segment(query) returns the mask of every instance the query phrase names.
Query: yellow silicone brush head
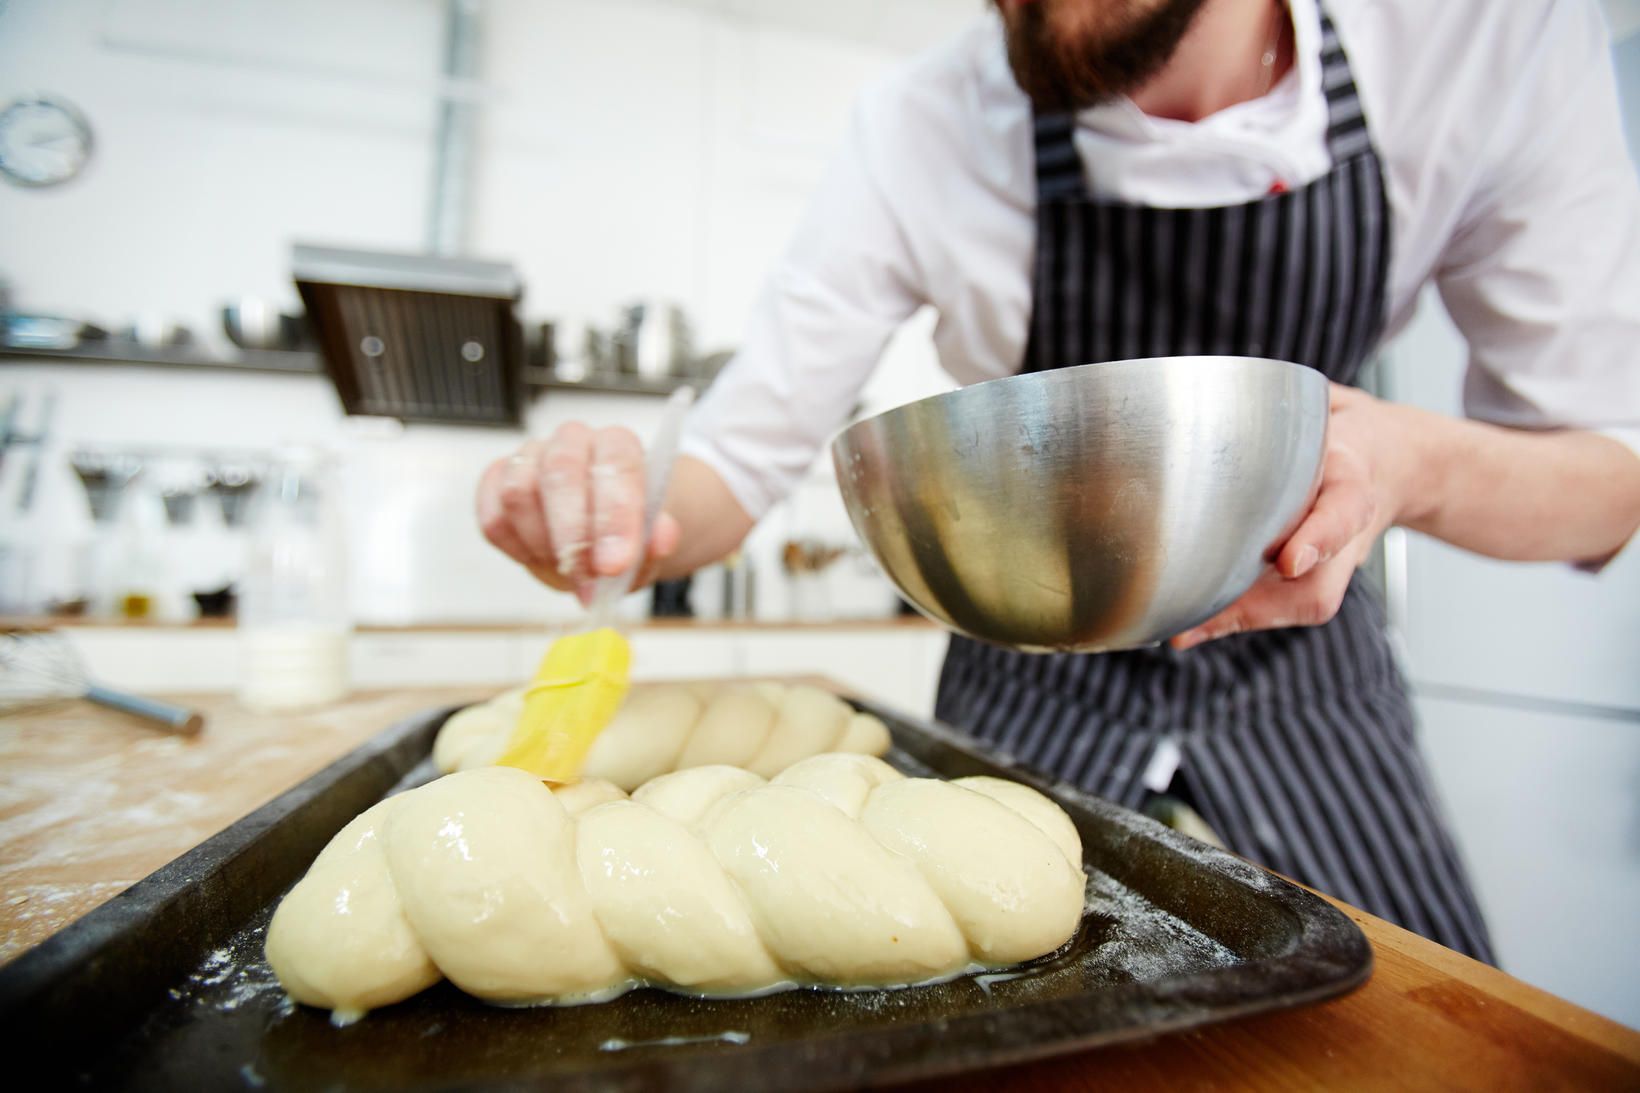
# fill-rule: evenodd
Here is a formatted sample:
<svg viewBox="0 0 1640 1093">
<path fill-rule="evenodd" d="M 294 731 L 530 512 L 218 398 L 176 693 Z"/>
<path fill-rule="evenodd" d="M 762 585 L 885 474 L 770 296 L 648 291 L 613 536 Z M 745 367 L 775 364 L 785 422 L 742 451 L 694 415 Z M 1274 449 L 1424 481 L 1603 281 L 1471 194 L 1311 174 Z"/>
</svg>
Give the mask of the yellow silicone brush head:
<svg viewBox="0 0 1640 1093">
<path fill-rule="evenodd" d="M 631 651 L 627 640 L 613 628 L 606 627 L 560 638 L 551 645 L 527 691 L 523 711 L 507 747 L 497 762 L 525 770 L 548 782 L 571 783 L 579 779 L 587 754 L 599 733 L 609 724 L 625 697 L 629 686 Z"/>
</svg>

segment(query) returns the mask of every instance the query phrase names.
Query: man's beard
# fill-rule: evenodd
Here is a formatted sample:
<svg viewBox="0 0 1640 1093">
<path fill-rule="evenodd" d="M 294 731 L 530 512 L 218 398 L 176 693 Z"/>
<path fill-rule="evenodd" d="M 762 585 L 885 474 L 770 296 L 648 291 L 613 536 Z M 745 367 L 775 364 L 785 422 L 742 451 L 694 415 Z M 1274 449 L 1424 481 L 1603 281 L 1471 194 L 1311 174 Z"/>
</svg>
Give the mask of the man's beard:
<svg viewBox="0 0 1640 1093">
<path fill-rule="evenodd" d="M 1070 7 L 1058 0 L 1005 4 L 999 1 L 1004 20 L 1008 58 L 1017 83 L 1038 109 L 1047 112 L 1074 111 L 1090 107 L 1136 90 L 1166 65 L 1205 0 L 1159 0 L 1147 10 L 1135 14 L 1136 0 L 1070 0 Z"/>
</svg>

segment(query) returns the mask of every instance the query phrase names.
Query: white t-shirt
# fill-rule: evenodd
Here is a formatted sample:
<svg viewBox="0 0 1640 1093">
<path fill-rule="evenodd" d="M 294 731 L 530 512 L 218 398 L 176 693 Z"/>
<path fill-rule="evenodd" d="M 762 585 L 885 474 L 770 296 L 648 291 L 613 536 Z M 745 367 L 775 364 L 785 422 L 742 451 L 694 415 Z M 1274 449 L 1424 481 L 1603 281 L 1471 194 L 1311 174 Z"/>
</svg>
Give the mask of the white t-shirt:
<svg viewBox="0 0 1640 1093">
<path fill-rule="evenodd" d="M 1327 7 L 1350 61 L 1372 137 L 1384 164 L 1393 225 L 1387 336 L 1406 325 L 1421 287 L 1432 280 L 1471 348 L 1464 403 L 1470 416 L 1506 425 L 1598 428 L 1640 451 L 1640 188 L 1624 142 L 1605 26 L 1592 0 L 1331 0 Z M 804 221 L 761 292 L 741 348 L 691 418 L 682 448 L 718 470 L 748 513 L 759 517 L 791 489 L 848 414 L 893 330 L 923 304 L 939 311 L 934 338 L 944 368 L 961 384 L 1014 374 L 1022 361 L 1030 313 L 1035 197 L 1031 110 L 1007 66 L 999 20 L 993 13 L 868 89 Z M 1167 207 L 1205 207 L 1255 201 L 1279 182 L 1295 188 L 1329 171 L 1317 2 L 1291 0 L 1298 63 L 1269 94 L 1192 123 L 1150 118 L 1125 99 L 1080 113 L 1075 138 L 1092 194 Z"/>
</svg>

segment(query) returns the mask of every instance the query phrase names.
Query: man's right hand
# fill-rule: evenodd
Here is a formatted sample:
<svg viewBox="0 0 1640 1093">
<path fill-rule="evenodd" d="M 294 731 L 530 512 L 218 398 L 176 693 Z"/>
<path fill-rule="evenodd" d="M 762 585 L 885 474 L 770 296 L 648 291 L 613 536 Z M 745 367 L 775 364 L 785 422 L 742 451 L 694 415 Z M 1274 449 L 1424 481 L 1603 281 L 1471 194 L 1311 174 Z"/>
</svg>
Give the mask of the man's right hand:
<svg viewBox="0 0 1640 1093">
<path fill-rule="evenodd" d="M 589 602 L 594 578 L 622 574 L 633 564 L 642 540 L 645 497 L 644 451 L 635 433 L 623 427 L 593 429 L 578 422 L 562 425 L 547 441 L 529 440 L 518 451 L 491 464 L 481 477 L 477 497 L 477 518 L 487 539 L 549 586 L 576 593 L 583 602 Z M 651 580 L 658 562 L 676 550 L 681 533 L 676 519 L 663 512 L 656 518 L 645 559 L 632 586 L 638 587 Z"/>
</svg>

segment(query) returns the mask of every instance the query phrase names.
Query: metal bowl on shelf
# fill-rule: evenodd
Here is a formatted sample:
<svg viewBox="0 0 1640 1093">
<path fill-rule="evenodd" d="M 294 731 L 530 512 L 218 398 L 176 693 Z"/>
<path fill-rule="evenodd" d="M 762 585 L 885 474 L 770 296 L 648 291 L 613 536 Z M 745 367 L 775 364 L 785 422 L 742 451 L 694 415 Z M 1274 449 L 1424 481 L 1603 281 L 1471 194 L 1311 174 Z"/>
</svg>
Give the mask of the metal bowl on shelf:
<svg viewBox="0 0 1640 1093">
<path fill-rule="evenodd" d="M 1307 510 L 1319 481 L 1328 419 L 1328 380 L 1314 369 L 1283 361 L 1236 357 L 1173 357 L 1085 365 L 981 383 L 905 405 L 847 427 L 832 441 L 832 453 L 844 500 L 854 526 L 904 596 L 933 620 L 977 639 L 1033 651 L 1099 651 L 1153 645 L 1208 619 L 1248 589 L 1267 564 L 1269 549 L 1287 536 Z"/>
<path fill-rule="evenodd" d="M 223 331 L 232 344 L 241 349 L 260 350 L 292 350 L 302 346 L 306 338 L 305 317 L 283 312 L 269 301 L 248 297 L 225 304 L 222 310 Z"/>
</svg>

